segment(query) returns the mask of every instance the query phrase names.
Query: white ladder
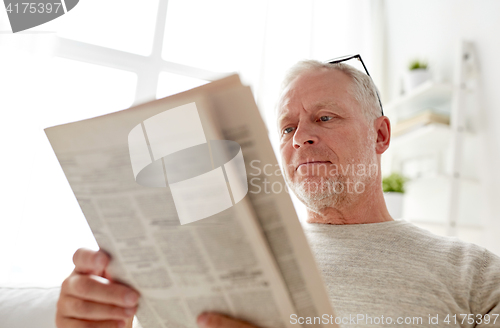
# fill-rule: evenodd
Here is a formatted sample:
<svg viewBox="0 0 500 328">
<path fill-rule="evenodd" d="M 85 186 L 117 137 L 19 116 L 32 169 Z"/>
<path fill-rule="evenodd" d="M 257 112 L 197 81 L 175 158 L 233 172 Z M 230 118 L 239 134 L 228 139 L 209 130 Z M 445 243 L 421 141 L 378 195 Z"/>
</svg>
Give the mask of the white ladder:
<svg viewBox="0 0 500 328">
<path fill-rule="evenodd" d="M 472 42 L 465 41 L 461 41 L 459 54 L 460 56 L 457 62 L 455 82 L 453 86 L 453 91 L 451 113 L 450 117 L 451 131 L 451 170 L 449 201 L 449 207 L 447 223 L 447 235 L 452 236 L 457 236 L 457 223 L 459 212 L 459 203 L 461 179 L 461 165 L 463 153 L 464 135 L 466 132 L 466 119 L 465 110 L 466 98 L 468 94 L 476 89 L 478 73 L 477 56 Z"/>
</svg>

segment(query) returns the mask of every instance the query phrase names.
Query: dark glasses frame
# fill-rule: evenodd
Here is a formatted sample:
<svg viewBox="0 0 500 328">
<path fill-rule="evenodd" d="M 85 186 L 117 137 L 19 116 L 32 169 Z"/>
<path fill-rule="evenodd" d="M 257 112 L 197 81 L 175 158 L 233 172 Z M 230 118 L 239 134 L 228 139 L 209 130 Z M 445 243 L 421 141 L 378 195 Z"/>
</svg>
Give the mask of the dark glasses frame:
<svg viewBox="0 0 500 328">
<path fill-rule="evenodd" d="M 366 73 L 372 80 L 373 83 L 373 81 L 360 55 L 359 54 L 355 55 L 351 55 L 339 57 L 326 61 L 326 63 L 331 64 L 335 64 L 350 60 L 354 58 L 358 59 L 361 63 Z M 380 97 L 377 90 L 376 91 L 377 98 L 381 109 L 382 116 L 384 116 L 383 108 Z"/>
</svg>

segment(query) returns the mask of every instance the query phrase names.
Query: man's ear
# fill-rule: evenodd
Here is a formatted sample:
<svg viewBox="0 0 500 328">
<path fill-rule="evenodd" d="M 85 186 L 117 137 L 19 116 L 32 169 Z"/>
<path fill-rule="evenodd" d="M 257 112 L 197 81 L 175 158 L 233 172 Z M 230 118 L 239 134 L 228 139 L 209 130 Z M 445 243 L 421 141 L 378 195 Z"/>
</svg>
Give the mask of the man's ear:
<svg viewBox="0 0 500 328">
<path fill-rule="evenodd" d="M 386 116 L 381 116 L 374 120 L 374 127 L 377 134 L 376 145 L 376 153 L 381 154 L 385 152 L 388 148 L 390 143 L 391 135 L 391 127 L 389 118 Z"/>
</svg>

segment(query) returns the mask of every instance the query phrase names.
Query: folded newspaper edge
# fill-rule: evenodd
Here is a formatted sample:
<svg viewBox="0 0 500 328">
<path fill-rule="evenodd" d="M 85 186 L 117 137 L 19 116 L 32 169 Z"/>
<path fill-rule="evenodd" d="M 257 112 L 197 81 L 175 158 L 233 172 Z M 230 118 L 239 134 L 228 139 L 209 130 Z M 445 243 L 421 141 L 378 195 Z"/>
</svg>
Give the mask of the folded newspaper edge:
<svg viewBox="0 0 500 328">
<path fill-rule="evenodd" d="M 250 191 L 246 180 L 251 162 L 277 166 L 277 162 L 250 88 L 242 85 L 236 74 L 203 86 L 107 115 L 44 129 L 99 247 L 112 255 L 109 274 L 115 279 L 131 286 L 142 293 L 137 318 L 143 328 L 177 327 L 196 328 L 196 316 L 204 311 L 220 312 L 249 322 L 260 327 L 292 327 L 291 316 L 304 317 L 335 318 L 323 281 L 287 191 L 266 193 Z M 261 169 L 251 186 L 263 188 L 263 182 L 285 184 L 282 175 L 262 176 Z M 303 326 L 320 327 L 327 326 L 336 327 L 333 319 Z"/>
</svg>

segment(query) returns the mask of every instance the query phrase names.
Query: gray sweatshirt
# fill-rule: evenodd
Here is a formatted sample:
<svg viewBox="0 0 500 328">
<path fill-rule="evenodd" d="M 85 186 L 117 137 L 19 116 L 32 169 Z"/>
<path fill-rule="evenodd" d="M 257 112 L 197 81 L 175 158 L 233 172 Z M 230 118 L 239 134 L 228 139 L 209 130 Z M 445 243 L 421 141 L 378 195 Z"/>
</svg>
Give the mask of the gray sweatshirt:
<svg viewBox="0 0 500 328">
<path fill-rule="evenodd" d="M 500 258 L 483 248 L 454 238 L 437 236 L 406 221 L 391 221 L 382 223 L 345 225 L 311 224 L 303 223 L 304 230 L 323 276 L 336 315 L 341 327 L 357 327 L 380 326 L 395 327 L 500 327 Z"/>
</svg>

